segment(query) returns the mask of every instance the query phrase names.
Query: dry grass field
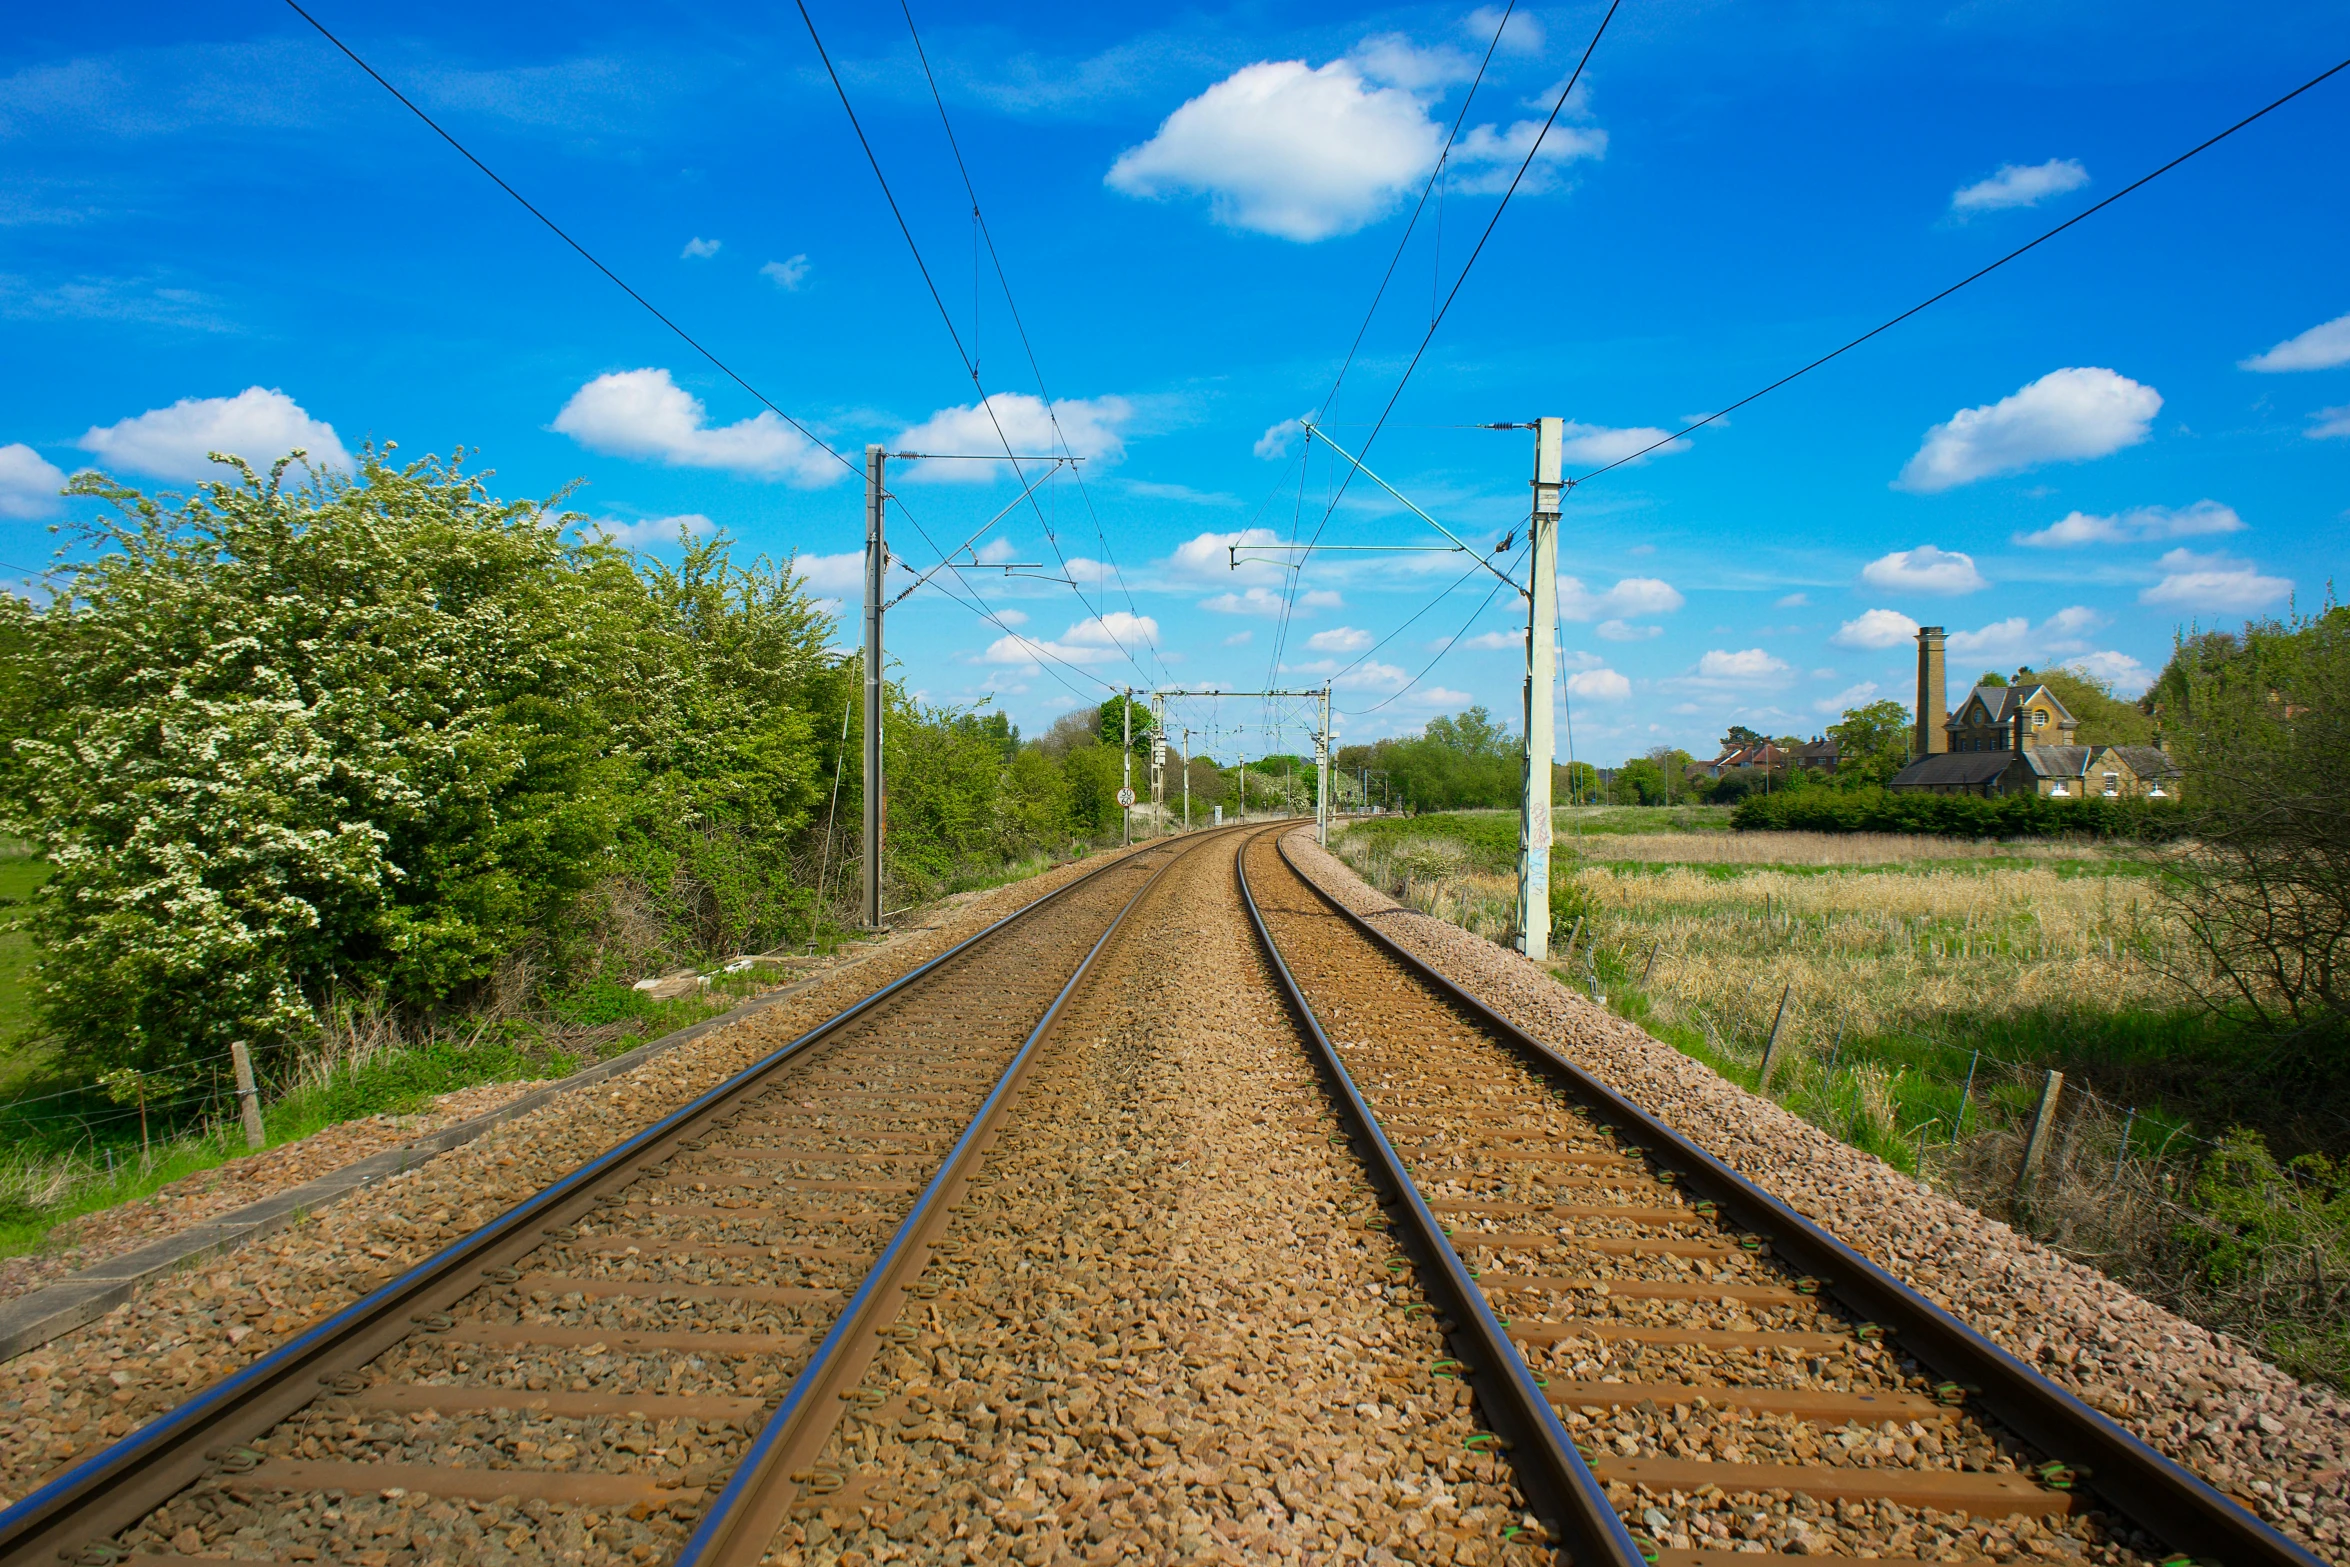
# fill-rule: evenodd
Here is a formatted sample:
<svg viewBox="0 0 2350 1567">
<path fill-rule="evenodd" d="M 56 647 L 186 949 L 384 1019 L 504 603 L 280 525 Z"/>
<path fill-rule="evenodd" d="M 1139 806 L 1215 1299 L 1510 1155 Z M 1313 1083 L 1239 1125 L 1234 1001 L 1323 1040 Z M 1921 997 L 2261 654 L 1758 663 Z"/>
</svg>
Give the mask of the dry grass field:
<svg viewBox="0 0 2350 1567">
<path fill-rule="evenodd" d="M 2342 1107 L 2297 1088 L 2293 1067 L 2197 997 L 2212 982 L 2160 897 L 2158 863 L 2140 851 L 2083 844 L 1715 830 L 1701 813 L 1671 825 L 1560 812 L 1554 853 L 1552 965 L 1556 974 L 1662 1039 L 1827 1130 L 2123 1276 L 2204 1320 L 2254 1334 L 2296 1369 L 2350 1385 L 2350 1331 L 2337 1283 L 2350 1259 L 2350 1174 L 2322 1157 Z M 1504 944 L 1516 935 L 1515 815 L 1493 812 L 1361 823 L 1335 841 L 1357 871 L 1412 906 Z M 2016 1191 L 2021 1148 L 2049 1068 L 2066 1073 L 2060 1130 L 2045 1178 L 2025 1203 Z M 2270 1153 L 2309 1154 L 2288 1170 Z"/>
</svg>

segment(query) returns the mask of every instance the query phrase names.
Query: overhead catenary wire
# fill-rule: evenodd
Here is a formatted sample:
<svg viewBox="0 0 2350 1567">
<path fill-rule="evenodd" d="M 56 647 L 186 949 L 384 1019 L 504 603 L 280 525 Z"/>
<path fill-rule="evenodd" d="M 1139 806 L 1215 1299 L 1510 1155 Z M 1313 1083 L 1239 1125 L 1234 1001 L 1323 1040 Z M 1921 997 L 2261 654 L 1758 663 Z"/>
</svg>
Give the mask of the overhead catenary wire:
<svg viewBox="0 0 2350 1567">
<path fill-rule="evenodd" d="M 977 368 L 976 336 L 979 317 L 977 247 L 982 242 L 1005 300 L 1006 308 L 1037 386 L 1041 403 L 1064 455 L 1075 455 L 1058 418 L 1055 406 L 984 213 L 908 2 L 901 0 L 901 9 L 971 207 L 974 227 L 974 373 Z M 1094 528 L 1104 562 L 1116 576 L 1130 613 L 1141 619 L 1139 608 L 1120 570 L 1080 467 L 1071 471 Z M 1168 673 L 1164 658 L 1155 641 L 1146 631 L 1144 639 L 1164 678 Z M 1040 515 L 1049 541 L 1059 554 L 1057 537 L 1051 523 Z M 1098 581 L 1094 612 L 1098 620 L 1101 614 Z"/>
<path fill-rule="evenodd" d="M 2052 239 L 2306 93 L 2350 67 L 2350 59 L 2345 59 L 2092 205 L 1905 310 L 1795 370 L 1663 438 L 1590 471 L 1569 482 L 1579 485 L 1666 447 L 1816 370 L 1956 293 Z"/>
<path fill-rule="evenodd" d="M 291 9 L 418 119 L 587 262 L 728 379 L 819 449 L 853 473 L 862 473 L 862 467 L 829 444 L 767 396 L 638 291 L 490 167 L 295 0 L 285 0 Z"/>
<path fill-rule="evenodd" d="M 1345 475 L 1337 481 L 1310 543 L 1317 543 L 1360 464 L 1367 461 L 1370 451 L 1504 215 L 1559 115 L 1563 112 L 1622 1 L 1612 0 L 1554 103 L 1434 316 Z M 1296 587 L 1293 581 L 1277 635 L 1276 664 L 1285 645 Z"/>
<path fill-rule="evenodd" d="M 981 379 L 978 365 L 966 346 L 877 156 L 804 0 L 795 0 L 796 7 L 888 206 L 970 381 L 1016 475 L 1024 476 L 1017 457 Z M 1087 605 L 1104 634 L 1148 682 L 1151 675 L 1106 622 L 1097 606 Z M 1074 585 L 1074 574 L 1039 506 L 1038 517 L 1065 572 L 1071 572 L 1072 588 L 1084 604 L 1083 592 Z"/>
<path fill-rule="evenodd" d="M 1415 688 L 1452 649 L 1489 607 L 1506 583 L 1497 581 L 1457 632 L 1446 639 L 1426 664 L 1407 683 L 1369 707 L 1357 710 L 1344 710 L 1343 716 L 1355 717 L 1366 716 L 1389 705 Z"/>
</svg>

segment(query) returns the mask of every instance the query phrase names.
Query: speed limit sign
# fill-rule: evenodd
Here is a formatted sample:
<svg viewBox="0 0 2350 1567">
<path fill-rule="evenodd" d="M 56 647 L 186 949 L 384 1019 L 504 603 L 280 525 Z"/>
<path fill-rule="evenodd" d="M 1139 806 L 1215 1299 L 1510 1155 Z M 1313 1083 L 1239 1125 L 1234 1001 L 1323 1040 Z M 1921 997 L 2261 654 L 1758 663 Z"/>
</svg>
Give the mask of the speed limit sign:
<svg viewBox="0 0 2350 1567">
<path fill-rule="evenodd" d="M 1129 808 L 1134 805 L 1137 797 L 1135 791 L 1130 787 L 1121 787 L 1116 796 L 1119 805 L 1123 808 Z"/>
</svg>

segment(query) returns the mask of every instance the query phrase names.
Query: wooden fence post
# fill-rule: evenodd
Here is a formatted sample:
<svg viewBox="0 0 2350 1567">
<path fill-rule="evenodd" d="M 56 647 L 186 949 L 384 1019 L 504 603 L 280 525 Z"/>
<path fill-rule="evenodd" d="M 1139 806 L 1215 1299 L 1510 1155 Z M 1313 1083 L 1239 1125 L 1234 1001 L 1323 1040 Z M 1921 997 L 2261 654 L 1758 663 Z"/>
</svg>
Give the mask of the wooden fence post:
<svg viewBox="0 0 2350 1567">
<path fill-rule="evenodd" d="M 2019 1199 L 2024 1196 L 2036 1178 L 2054 1128 L 2064 1075 L 2061 1071 L 2049 1070 L 2033 1121 L 2017 1182 L 2016 1193 Z"/>
<path fill-rule="evenodd" d="M 1784 989 L 1767 1041 L 1761 1067 L 1759 1087 L 1766 1092 L 1778 1062 L 1781 1030 L 1792 987 L 1789 981 Z"/>
<path fill-rule="evenodd" d="M 243 1041 L 231 1043 L 231 1053 L 244 1132 L 249 1149 L 257 1150 L 263 1147 L 266 1140 L 259 1103 L 255 1077 L 248 1048 Z"/>
<path fill-rule="evenodd" d="M 1584 917 L 1578 916 L 1559 960 L 1562 967 L 1570 963 L 1584 923 Z"/>
</svg>

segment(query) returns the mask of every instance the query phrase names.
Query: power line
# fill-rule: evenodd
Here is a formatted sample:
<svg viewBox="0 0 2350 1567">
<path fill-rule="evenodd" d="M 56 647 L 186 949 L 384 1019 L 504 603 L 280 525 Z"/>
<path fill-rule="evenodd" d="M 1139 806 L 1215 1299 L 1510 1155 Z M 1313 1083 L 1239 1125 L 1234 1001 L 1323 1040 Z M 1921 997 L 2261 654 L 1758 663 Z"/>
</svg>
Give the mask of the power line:
<svg viewBox="0 0 2350 1567">
<path fill-rule="evenodd" d="M 1059 422 L 1055 407 L 992 236 L 992 229 L 984 217 L 974 184 L 955 135 L 941 93 L 907 1 L 900 2 L 919 61 L 931 91 L 948 143 L 972 206 L 976 237 L 982 240 L 999 283 L 1010 316 L 1036 382 L 1045 411 L 1064 454 L 1075 455 Z M 1131 613 L 1141 620 L 1140 611 L 1107 542 L 1106 532 L 1094 507 L 1081 467 L 1072 469 L 1072 473 L 1095 529 L 1104 560 L 1116 574 Z M 1154 639 L 1146 635 L 1145 639 L 1164 677 L 1167 673 L 1163 657 Z M 976 257 L 974 275 L 974 350 L 976 346 L 978 313 Z M 1048 541 L 1054 544 L 1058 556 L 1058 545 L 1049 522 L 1045 524 Z M 1100 616 L 1097 584 L 1096 617 Z"/>
<path fill-rule="evenodd" d="M 402 93 L 336 35 L 295 0 L 286 0 L 291 9 L 403 106 L 592 266 L 717 369 L 810 442 L 854 473 L 862 474 L 862 468 L 820 438 L 767 397 L 613 271 L 460 142 L 428 114 Z M 967 601 L 952 588 L 942 586 L 942 591 L 959 604 L 1010 635 L 1019 636 L 1015 631 L 974 597 Z M 1049 652 L 1030 638 L 1019 637 L 1020 642 L 1082 677 L 1108 688 L 1108 683 Z M 920 523 L 900 500 L 900 511 L 935 551 L 937 547 Z M 1084 695 L 1055 672 L 1054 678 L 1082 699 Z M 922 264 L 918 248 L 916 254 L 917 265 Z M 892 211 L 896 212 L 895 198 L 891 198 Z M 888 196 L 888 186 L 883 181 L 884 195 Z M 899 219 L 902 232 L 905 224 L 901 215 Z M 961 342 L 957 338 L 957 351 L 961 353 Z M 860 126 L 858 133 L 862 142 L 863 134 Z M 951 334 L 953 330 L 951 319 L 948 324 Z M 924 272 L 926 283 L 928 275 L 926 267 Z M 1007 440 L 1006 449 L 1009 455 L 1010 448 Z M 912 243 L 910 232 L 906 237 Z M 850 118 L 855 123 L 853 111 Z"/>
<path fill-rule="evenodd" d="M 1897 315 L 1779 379 L 1664 438 L 1570 481 L 1577 486 L 1665 447 L 1817 369 L 2013 261 L 2326 81 L 2350 66 L 2347 58 L 2079 213 Z"/>
<path fill-rule="evenodd" d="M 980 409 L 986 413 L 1017 476 L 1024 477 L 1013 449 L 982 383 L 979 367 L 965 345 L 868 138 L 804 0 L 794 1 L 888 206 L 909 249 L 958 356 L 977 393 Z M 1107 624 L 1097 605 L 1090 605 L 1097 624 L 1146 681 L 1152 677 Z M 1071 574 L 1072 588 L 1084 603 L 1083 593 L 1075 587 L 1074 574 L 1038 504 L 1037 513 L 1064 571 Z"/>
<path fill-rule="evenodd" d="M 1311 542 L 1318 542 L 1360 463 L 1367 461 L 1372 447 L 1495 230 L 1559 115 L 1563 110 L 1623 0 L 1612 0 L 1520 165 L 1435 315 L 1376 421 L 1346 473 L 1335 488 Z M 1284 646 L 1289 619 L 1285 611 L 1280 636 Z"/>
<path fill-rule="evenodd" d="M 285 2 L 301 18 L 416 117 L 586 261 L 729 379 L 798 433 L 854 474 L 863 469 L 773 402 L 652 303 L 507 182 L 295 0 Z"/>
<path fill-rule="evenodd" d="M 1498 580 L 1457 632 L 1444 643 L 1428 662 L 1410 681 L 1367 709 L 1346 711 L 1344 716 L 1366 716 L 1390 704 L 1417 686 L 1442 659 L 1450 653 L 1459 640 L 1486 610 L 1505 584 Z"/>
<path fill-rule="evenodd" d="M 1439 179 L 1514 10 L 1515 0 L 1509 0 L 1435 164 L 1424 186 L 1328 394 L 1322 400 L 1319 413 L 1326 416 L 1336 399 L 1403 256 L 1430 195 Z M 1288 586 L 1273 649 L 1273 670 L 1277 672 L 1293 612 L 1295 595 L 1301 578 L 1295 578 Z M 1290 543 L 1296 543 L 1297 531 L 1294 523 Z"/>
</svg>

